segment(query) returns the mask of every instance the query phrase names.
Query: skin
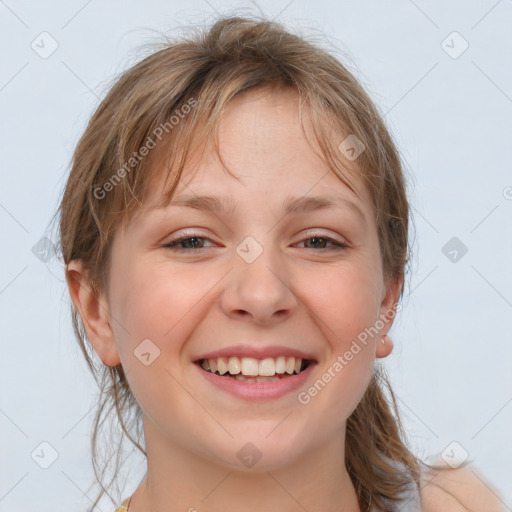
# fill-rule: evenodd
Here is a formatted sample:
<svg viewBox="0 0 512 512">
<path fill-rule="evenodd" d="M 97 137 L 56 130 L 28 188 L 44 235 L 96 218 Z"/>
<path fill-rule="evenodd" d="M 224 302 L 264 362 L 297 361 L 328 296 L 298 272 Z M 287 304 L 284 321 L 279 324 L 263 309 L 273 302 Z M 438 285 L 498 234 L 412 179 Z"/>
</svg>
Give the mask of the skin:
<svg viewBox="0 0 512 512">
<path fill-rule="evenodd" d="M 448 471 L 442 470 L 441 471 L 431 470 L 426 472 L 421 491 L 422 512 L 436 512 L 445 510 L 449 512 L 505 512 L 509 510 L 500 491 L 489 482 L 484 474 L 476 468 L 474 463 Z M 447 466 L 441 458 L 435 462 L 442 466 Z"/>
<path fill-rule="evenodd" d="M 360 334 L 393 308 L 398 299 L 400 281 L 385 285 L 371 197 L 358 176 L 350 175 L 358 195 L 345 186 L 329 169 L 306 140 L 299 119 L 298 96 L 290 90 L 248 92 L 236 97 L 225 109 L 219 131 L 221 153 L 237 180 L 226 173 L 212 150 L 207 151 L 197 167 L 186 169 L 175 195 L 229 195 L 237 204 L 226 216 L 171 205 L 158 211 L 151 206 L 161 192 L 162 181 L 152 182 L 146 204 L 125 230 L 120 228 L 114 235 L 108 290 L 92 294 L 79 260 L 69 263 L 67 279 L 72 299 L 82 316 L 90 342 L 106 365 L 122 363 L 132 390 L 143 412 L 148 458 L 148 472 L 131 501 L 129 512 L 198 510 L 205 511 L 243 510 L 250 512 L 265 510 L 359 512 L 355 491 L 344 464 L 346 420 L 361 399 L 370 380 L 375 359 L 390 355 L 393 343 L 386 335 L 393 322 L 388 321 L 310 402 L 303 406 L 294 391 L 274 400 L 248 402 L 218 390 L 200 375 L 192 362 L 207 351 L 247 342 L 263 346 L 282 345 L 312 353 L 318 363 L 303 390 L 315 383 Z M 335 196 L 354 202 L 361 214 L 343 206 L 282 217 L 282 203 L 289 196 Z M 195 228 L 203 248 L 187 252 L 174 251 L 163 245 L 186 234 L 183 228 Z M 258 241 L 264 252 L 252 263 L 245 262 L 234 249 L 249 235 Z M 147 367 L 132 352 L 148 337 L 161 351 L 160 355 Z M 262 453 L 262 457 L 251 469 L 243 465 L 236 454 L 249 441 Z M 316 237 L 330 237 L 349 246 L 335 251 L 330 243 L 314 243 Z M 334 134 L 338 145 L 347 135 Z M 308 124 L 307 110 L 303 110 L 303 123 Z"/>
</svg>

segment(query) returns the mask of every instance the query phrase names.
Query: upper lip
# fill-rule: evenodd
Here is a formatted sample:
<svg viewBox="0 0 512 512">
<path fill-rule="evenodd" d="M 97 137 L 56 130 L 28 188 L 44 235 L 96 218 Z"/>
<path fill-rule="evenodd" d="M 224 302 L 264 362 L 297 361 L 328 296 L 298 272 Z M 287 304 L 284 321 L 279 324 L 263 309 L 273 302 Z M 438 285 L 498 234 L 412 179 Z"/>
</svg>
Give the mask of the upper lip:
<svg viewBox="0 0 512 512">
<path fill-rule="evenodd" d="M 304 352 L 291 347 L 279 346 L 272 346 L 260 347 L 248 345 L 237 345 L 235 346 L 227 347 L 206 353 L 195 359 L 196 362 L 206 359 L 214 359 L 220 357 L 249 357 L 258 359 L 275 358 L 280 356 L 293 357 L 311 361 L 316 361 L 313 355 Z"/>
</svg>

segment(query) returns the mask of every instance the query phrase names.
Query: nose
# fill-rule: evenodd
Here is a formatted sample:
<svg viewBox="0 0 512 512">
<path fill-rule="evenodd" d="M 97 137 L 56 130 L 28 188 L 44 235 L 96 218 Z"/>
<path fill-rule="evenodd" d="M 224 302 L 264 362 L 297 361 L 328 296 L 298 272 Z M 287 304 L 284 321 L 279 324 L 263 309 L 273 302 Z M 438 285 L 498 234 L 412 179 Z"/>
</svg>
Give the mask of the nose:
<svg viewBox="0 0 512 512">
<path fill-rule="evenodd" d="M 264 250 L 262 254 L 250 264 L 235 254 L 235 266 L 228 276 L 228 281 L 221 299 L 221 306 L 225 314 L 234 319 L 251 321 L 258 324 L 267 325 L 282 321 L 290 316 L 297 306 L 298 302 L 294 292 L 291 288 L 289 271 L 270 257 L 270 251 Z"/>
</svg>

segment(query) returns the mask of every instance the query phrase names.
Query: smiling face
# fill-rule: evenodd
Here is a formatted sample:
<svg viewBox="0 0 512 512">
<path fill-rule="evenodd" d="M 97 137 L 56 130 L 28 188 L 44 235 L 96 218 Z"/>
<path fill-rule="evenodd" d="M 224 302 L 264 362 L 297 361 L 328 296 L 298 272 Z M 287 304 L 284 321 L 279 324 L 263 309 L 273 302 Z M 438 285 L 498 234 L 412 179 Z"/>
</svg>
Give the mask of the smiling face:
<svg viewBox="0 0 512 512">
<path fill-rule="evenodd" d="M 126 229 L 118 229 L 113 240 L 108 295 L 115 347 L 104 344 L 94 346 L 103 360 L 115 365 L 120 359 L 132 390 L 144 414 L 148 450 L 168 445 L 174 453 L 186 453 L 232 468 L 245 468 L 236 453 L 249 441 L 264 455 L 255 467 L 262 470 L 279 467 L 324 446 L 343 450 L 345 421 L 361 399 L 372 373 L 375 357 L 385 357 L 392 349 L 379 341 L 391 325 L 387 323 L 377 336 L 359 344 L 360 350 L 338 371 L 332 366 L 353 346 L 353 342 L 395 304 L 398 294 L 385 289 L 373 207 L 360 177 L 349 175 L 359 194 L 355 195 L 328 168 L 306 140 L 299 119 L 298 96 L 291 91 L 245 93 L 236 97 L 226 108 L 219 127 L 220 151 L 235 179 L 224 170 L 213 150 L 206 152 L 198 167 L 186 167 L 170 205 L 157 209 L 150 206 L 161 197 L 164 176 L 150 185 L 148 201 Z M 207 355 L 228 348 L 226 355 L 241 355 L 240 347 L 268 356 L 293 355 L 296 350 L 311 361 L 306 376 L 282 378 L 303 380 L 273 395 L 248 397 L 221 388 L 198 363 Z M 297 398 L 330 372 L 330 380 L 306 405 Z M 203 208 L 213 201 L 197 200 L 204 196 L 217 196 L 226 207 L 212 212 Z M 312 197 L 332 202 L 331 206 L 322 205 Z M 186 206 L 187 198 L 195 200 L 195 207 Z M 246 387 L 264 384 L 242 384 Z"/>
</svg>

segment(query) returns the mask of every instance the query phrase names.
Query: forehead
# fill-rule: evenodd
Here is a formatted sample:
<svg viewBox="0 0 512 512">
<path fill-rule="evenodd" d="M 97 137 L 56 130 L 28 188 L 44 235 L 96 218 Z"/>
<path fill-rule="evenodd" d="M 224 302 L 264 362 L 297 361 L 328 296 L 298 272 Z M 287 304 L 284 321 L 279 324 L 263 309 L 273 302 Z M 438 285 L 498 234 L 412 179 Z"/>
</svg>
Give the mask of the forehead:
<svg viewBox="0 0 512 512">
<path fill-rule="evenodd" d="M 236 185 L 244 187 L 243 193 L 263 192 L 268 197 L 286 194 L 289 202 L 293 195 L 327 195 L 335 200 L 336 196 L 358 202 L 369 202 L 369 197 L 360 175 L 346 164 L 342 170 L 344 178 L 349 181 L 354 191 L 344 184 L 325 160 L 312 129 L 310 111 L 301 104 L 299 94 L 292 89 L 264 90 L 244 92 L 233 99 L 226 105 L 220 116 L 217 133 L 218 149 L 212 136 L 195 146 L 187 156 L 186 163 L 171 202 L 175 202 L 181 197 L 199 195 L 203 196 L 214 191 L 223 196 L 229 195 Z M 164 159 L 157 156 L 153 161 L 154 171 L 153 179 L 148 183 L 145 204 L 149 209 L 164 206 L 163 198 L 176 176 L 171 166 L 165 164 Z M 330 126 L 323 126 L 333 139 L 332 144 L 337 146 L 337 140 L 343 140 L 344 134 Z M 215 206 L 210 200 L 208 207 Z"/>
</svg>

